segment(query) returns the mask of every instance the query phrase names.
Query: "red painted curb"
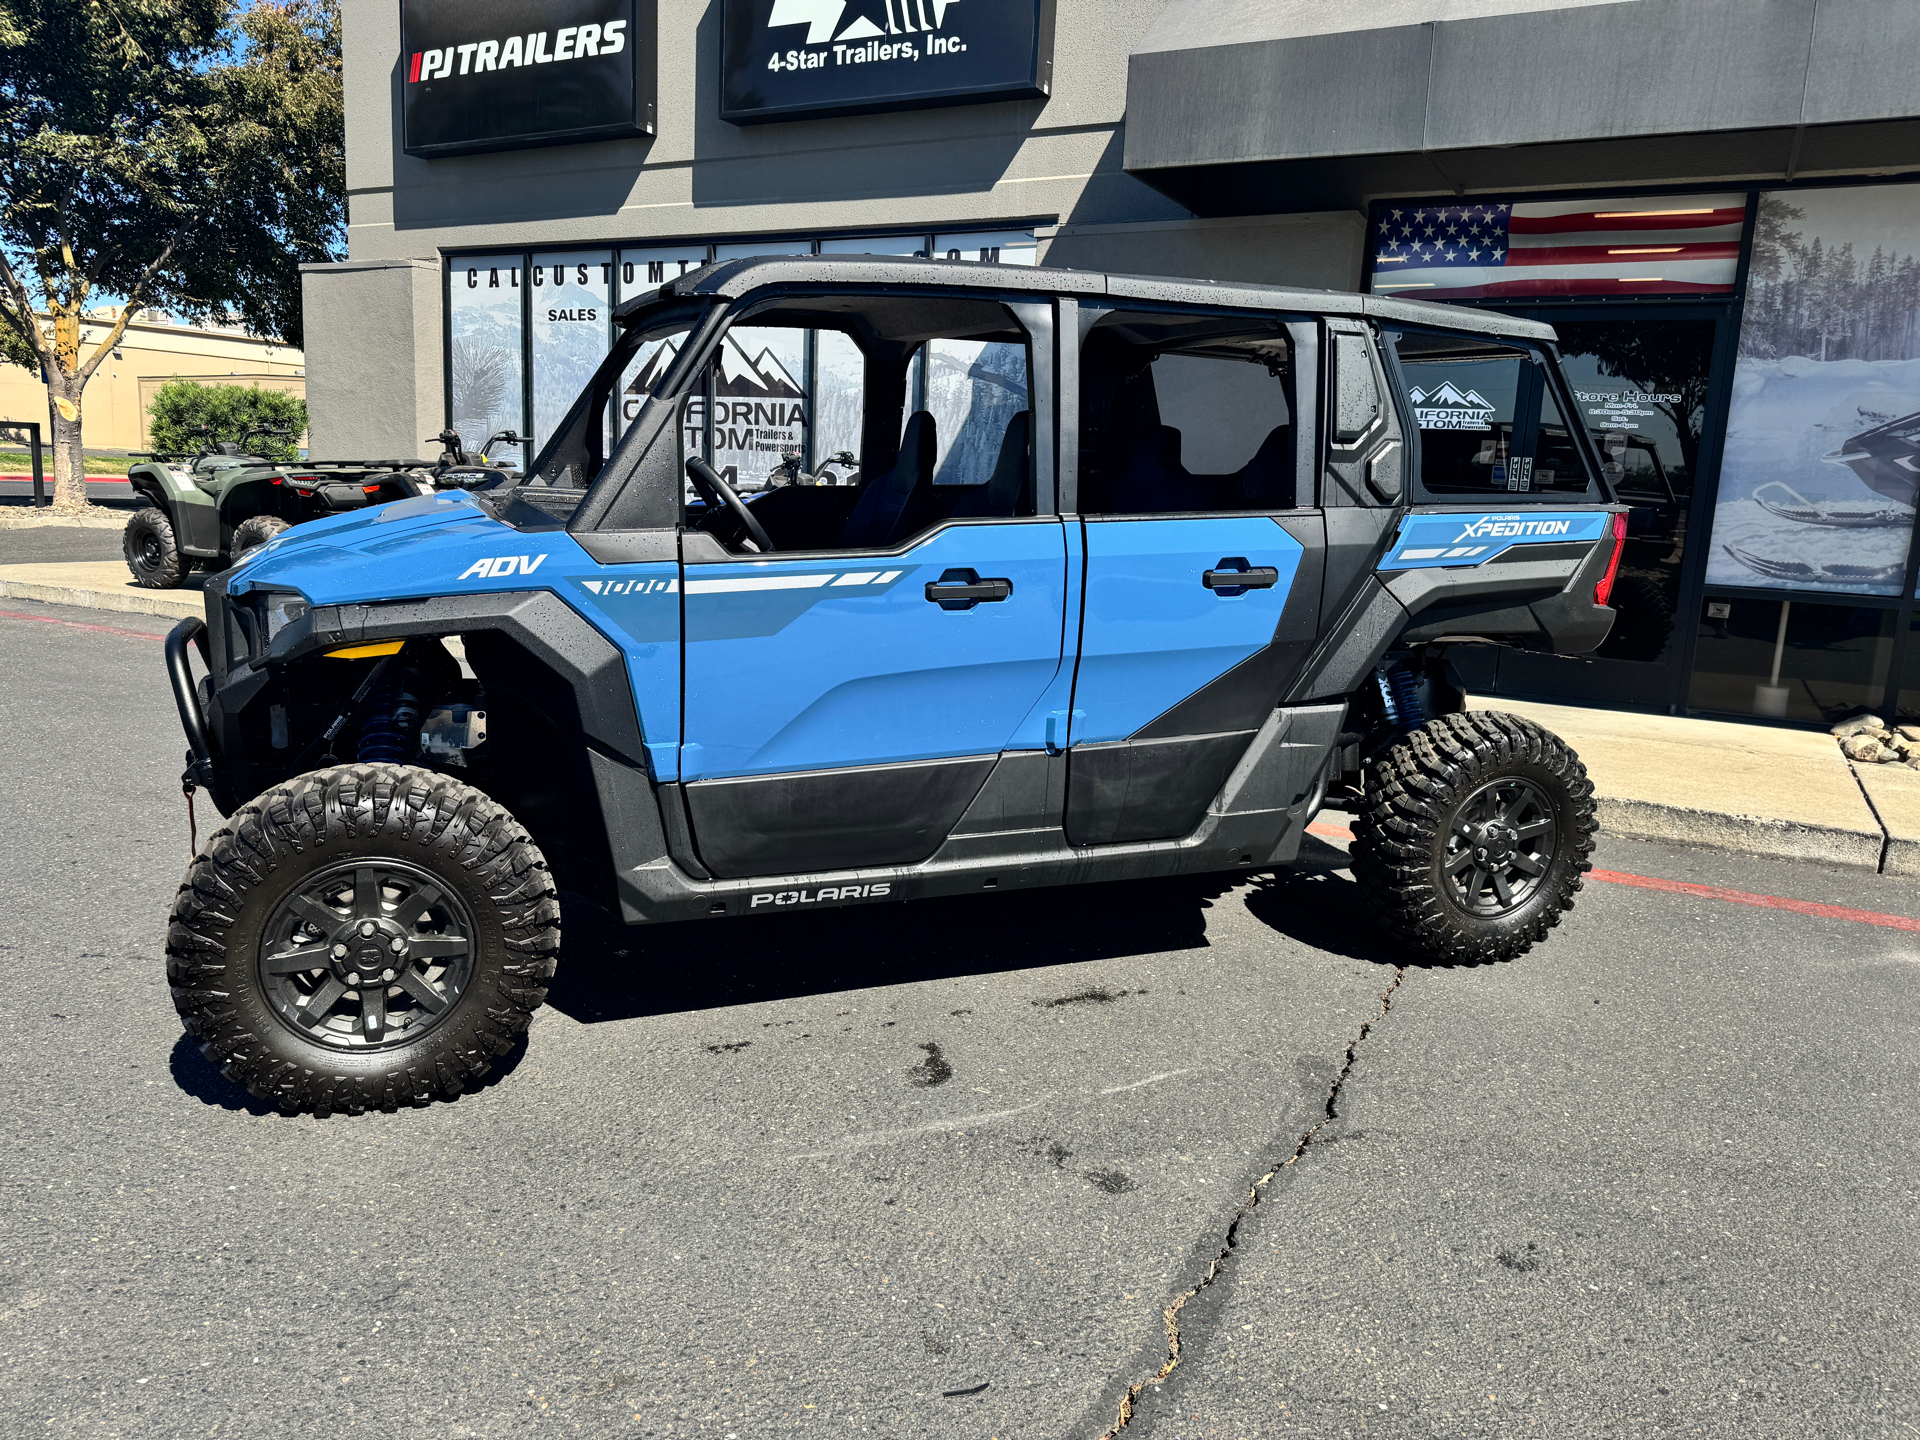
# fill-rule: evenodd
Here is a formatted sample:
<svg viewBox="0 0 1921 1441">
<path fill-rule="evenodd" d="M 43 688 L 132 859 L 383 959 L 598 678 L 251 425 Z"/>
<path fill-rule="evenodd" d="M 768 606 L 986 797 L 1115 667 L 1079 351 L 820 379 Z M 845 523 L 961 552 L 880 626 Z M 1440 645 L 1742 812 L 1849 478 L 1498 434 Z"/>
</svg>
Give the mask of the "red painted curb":
<svg viewBox="0 0 1921 1441">
<path fill-rule="evenodd" d="M 10 619 L 45 623 L 151 641 L 163 641 L 165 636 L 108 626 L 76 622 L 60 618 L 33 615 L 0 610 L 0 619 Z"/>
<path fill-rule="evenodd" d="M 1720 901 L 1789 911 L 1822 918 L 1844 920 L 1911 932 L 1921 931 L 1921 922 L 1911 918 L 1821 903 L 1803 901 L 1719 887 L 1596 869 L 1588 873 L 1588 879 L 1602 882 Z M 1347 842 L 1354 838 L 1349 828 L 1315 822 L 1306 827 L 1309 833 L 1326 839 Z"/>
</svg>

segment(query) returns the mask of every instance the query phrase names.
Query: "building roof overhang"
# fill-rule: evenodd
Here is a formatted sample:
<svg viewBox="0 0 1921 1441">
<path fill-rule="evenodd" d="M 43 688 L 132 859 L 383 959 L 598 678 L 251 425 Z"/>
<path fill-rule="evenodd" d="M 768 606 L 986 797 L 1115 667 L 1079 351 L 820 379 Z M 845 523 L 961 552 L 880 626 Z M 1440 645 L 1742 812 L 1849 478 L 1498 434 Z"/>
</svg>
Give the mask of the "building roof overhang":
<svg viewBox="0 0 1921 1441">
<path fill-rule="evenodd" d="M 1917 166 L 1921 28 L 1916 6 L 1875 0 L 1172 0 L 1129 58 L 1124 168 L 1202 215 L 1350 208 L 1378 195 L 1700 182 L 1913 170 Z"/>
</svg>

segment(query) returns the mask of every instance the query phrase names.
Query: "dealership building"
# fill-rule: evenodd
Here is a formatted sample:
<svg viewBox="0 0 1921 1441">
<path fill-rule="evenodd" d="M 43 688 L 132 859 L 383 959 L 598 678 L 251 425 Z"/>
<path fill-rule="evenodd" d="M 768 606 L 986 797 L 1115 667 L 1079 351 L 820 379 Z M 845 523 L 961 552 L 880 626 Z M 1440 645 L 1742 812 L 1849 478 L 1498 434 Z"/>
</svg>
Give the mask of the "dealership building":
<svg viewBox="0 0 1921 1441">
<path fill-rule="evenodd" d="M 1505 309 L 1555 325 L 1574 391 L 1632 516 L 1615 633 L 1596 657 L 1460 652 L 1477 690 L 1520 697 L 1816 724 L 1865 708 L 1916 713 L 1916 435 L 1921 389 L 1917 318 L 1918 18 L 1914 0 L 692 0 L 343 0 L 350 258 L 305 273 L 307 383 L 316 458 L 431 452 L 423 441 L 451 423 L 472 446 L 505 429 L 542 443 L 612 343 L 611 307 L 695 266 L 757 254 L 890 254 L 1365 291 Z M 710 424 L 715 463 L 750 489 L 791 449 L 815 465 L 836 447 L 814 405 L 827 362 L 810 338 L 730 349 L 712 395 L 755 399 Z"/>
</svg>

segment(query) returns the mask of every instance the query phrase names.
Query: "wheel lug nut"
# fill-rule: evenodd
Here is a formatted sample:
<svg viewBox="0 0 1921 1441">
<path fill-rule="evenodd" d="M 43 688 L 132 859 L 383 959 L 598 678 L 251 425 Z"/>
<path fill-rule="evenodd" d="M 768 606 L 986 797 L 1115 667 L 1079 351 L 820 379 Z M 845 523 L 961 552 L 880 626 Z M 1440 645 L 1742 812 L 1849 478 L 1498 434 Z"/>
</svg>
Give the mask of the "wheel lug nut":
<svg viewBox="0 0 1921 1441">
<path fill-rule="evenodd" d="M 361 976 L 357 973 L 350 973 L 348 977 L 349 984 L 356 986 L 361 985 Z"/>
<path fill-rule="evenodd" d="M 336 943 L 331 950 L 331 955 L 337 959 L 346 957 L 348 947 L 344 944 Z"/>
<path fill-rule="evenodd" d="M 390 968 L 382 972 L 381 979 L 384 981 L 390 981 L 394 979 L 396 972 Z"/>
<path fill-rule="evenodd" d="M 406 949 L 406 943 L 404 939 L 396 936 L 390 943 L 390 949 L 397 954 L 403 953 Z"/>
<path fill-rule="evenodd" d="M 373 921 L 369 920 L 361 923 L 359 927 L 359 933 L 364 937 L 370 937 L 375 934 L 377 927 Z"/>
</svg>

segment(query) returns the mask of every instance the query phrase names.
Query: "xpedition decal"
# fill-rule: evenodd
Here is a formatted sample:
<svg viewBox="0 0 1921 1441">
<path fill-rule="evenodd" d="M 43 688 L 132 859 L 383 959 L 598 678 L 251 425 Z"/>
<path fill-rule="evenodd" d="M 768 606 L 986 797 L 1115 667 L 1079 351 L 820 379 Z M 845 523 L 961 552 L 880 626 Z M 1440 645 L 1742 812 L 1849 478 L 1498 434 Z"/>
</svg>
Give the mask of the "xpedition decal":
<svg viewBox="0 0 1921 1441">
<path fill-rule="evenodd" d="M 655 105 L 655 0 L 401 0 L 404 150 L 427 157 L 653 133 Z"/>
<path fill-rule="evenodd" d="M 849 114 L 1022 97 L 1045 98 L 1051 87 L 1052 0 L 723 0 L 721 117 L 738 124 L 832 114 Z"/>
<path fill-rule="evenodd" d="M 1416 512 L 1404 517 L 1396 540 L 1377 567 L 1379 571 L 1480 566 L 1518 548 L 1546 544 L 1590 543 L 1599 541 L 1607 531 L 1611 512 L 1600 509 L 1530 513 Z"/>
</svg>

